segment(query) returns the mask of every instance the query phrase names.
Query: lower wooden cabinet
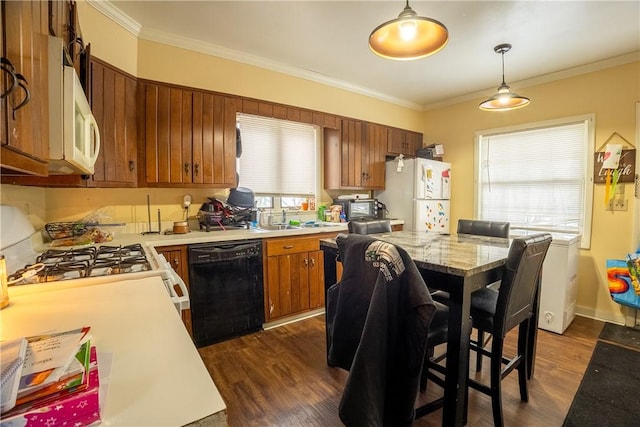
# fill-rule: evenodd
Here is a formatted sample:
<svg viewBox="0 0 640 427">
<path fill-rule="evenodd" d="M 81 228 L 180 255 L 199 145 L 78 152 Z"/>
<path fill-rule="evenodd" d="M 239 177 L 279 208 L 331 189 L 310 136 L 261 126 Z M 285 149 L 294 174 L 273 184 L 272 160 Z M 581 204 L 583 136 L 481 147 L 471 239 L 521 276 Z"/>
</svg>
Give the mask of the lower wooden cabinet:
<svg viewBox="0 0 640 427">
<path fill-rule="evenodd" d="M 325 302 L 324 293 L 324 261 L 323 254 L 319 247 L 319 235 L 314 236 L 273 238 L 264 241 L 264 258 L 265 306 L 265 321 L 270 321 L 323 307 Z"/>
<path fill-rule="evenodd" d="M 164 246 L 155 248 L 158 253 L 164 256 L 171 265 L 175 272 L 182 278 L 186 285 L 190 293 L 189 277 L 188 258 L 187 245 L 174 245 L 172 246 Z M 191 336 L 192 335 L 191 310 L 182 310 L 182 319 L 185 326 Z M 180 294 L 180 290 L 179 288 L 175 290 Z"/>
</svg>

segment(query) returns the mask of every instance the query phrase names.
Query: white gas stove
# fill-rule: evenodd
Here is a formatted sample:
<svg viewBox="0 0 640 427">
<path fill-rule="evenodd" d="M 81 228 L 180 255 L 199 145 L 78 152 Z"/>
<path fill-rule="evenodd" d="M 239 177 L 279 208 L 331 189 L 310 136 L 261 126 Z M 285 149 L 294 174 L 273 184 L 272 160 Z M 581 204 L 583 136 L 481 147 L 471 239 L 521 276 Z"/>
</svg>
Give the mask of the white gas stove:
<svg viewBox="0 0 640 427">
<path fill-rule="evenodd" d="M 0 205 L 0 251 L 6 258 L 9 285 L 16 287 L 42 287 L 43 291 L 48 286 L 63 282 L 65 287 L 80 287 L 112 282 L 118 280 L 132 280 L 156 276 L 161 277 L 178 312 L 189 308 L 189 296 L 185 283 L 174 271 L 164 257 L 145 245 L 135 244 L 124 246 L 116 246 L 108 244 L 80 247 L 50 249 L 41 253 L 34 252 L 32 239 L 36 231 L 23 213 L 13 206 Z"/>
</svg>

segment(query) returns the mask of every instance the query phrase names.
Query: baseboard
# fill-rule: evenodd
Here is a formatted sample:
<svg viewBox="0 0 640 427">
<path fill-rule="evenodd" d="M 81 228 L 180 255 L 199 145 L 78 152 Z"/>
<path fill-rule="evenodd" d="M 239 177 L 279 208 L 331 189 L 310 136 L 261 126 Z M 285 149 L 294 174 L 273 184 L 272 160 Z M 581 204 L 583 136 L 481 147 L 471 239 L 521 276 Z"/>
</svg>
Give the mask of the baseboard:
<svg viewBox="0 0 640 427">
<path fill-rule="evenodd" d="M 305 319 L 316 316 L 321 315 L 325 313 L 325 308 L 319 308 L 311 311 L 296 315 L 263 324 L 263 329 L 266 330 L 278 327 Z"/>
<path fill-rule="evenodd" d="M 625 317 L 624 313 L 615 313 L 604 311 L 596 310 L 590 307 L 580 306 L 576 306 L 575 314 L 580 316 L 589 318 L 597 320 L 621 325 L 625 325 Z"/>
</svg>

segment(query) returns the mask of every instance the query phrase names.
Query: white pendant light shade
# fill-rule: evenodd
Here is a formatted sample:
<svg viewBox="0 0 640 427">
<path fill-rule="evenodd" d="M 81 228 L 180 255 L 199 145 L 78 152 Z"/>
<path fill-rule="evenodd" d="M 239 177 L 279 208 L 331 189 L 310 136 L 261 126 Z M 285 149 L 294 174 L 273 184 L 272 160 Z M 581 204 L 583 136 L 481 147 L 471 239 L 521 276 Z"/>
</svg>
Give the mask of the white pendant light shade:
<svg viewBox="0 0 640 427">
<path fill-rule="evenodd" d="M 412 60 L 426 57 L 440 51 L 448 42 L 448 31 L 444 24 L 434 19 L 419 16 L 410 8 L 407 0 L 406 6 L 396 19 L 385 22 L 374 29 L 369 37 L 369 46 L 374 53 L 384 58 L 396 60 Z"/>
<path fill-rule="evenodd" d="M 511 44 L 502 44 L 495 47 L 494 52 L 502 54 L 502 82 L 498 90 L 497 94 L 482 102 L 479 106 L 480 109 L 486 111 L 509 111 L 527 106 L 530 102 L 529 98 L 524 97 L 510 91 L 510 87 L 505 83 L 504 74 L 504 53 L 508 52 L 511 48 Z"/>
</svg>

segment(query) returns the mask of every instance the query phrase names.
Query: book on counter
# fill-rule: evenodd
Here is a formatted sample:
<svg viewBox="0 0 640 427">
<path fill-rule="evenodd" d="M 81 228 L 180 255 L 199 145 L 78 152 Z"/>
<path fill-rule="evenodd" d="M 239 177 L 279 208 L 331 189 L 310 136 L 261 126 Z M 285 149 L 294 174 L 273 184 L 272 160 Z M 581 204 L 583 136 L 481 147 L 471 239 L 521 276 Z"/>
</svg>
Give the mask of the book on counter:
<svg viewBox="0 0 640 427">
<path fill-rule="evenodd" d="M 51 398 L 49 399 L 57 398 L 65 394 L 68 394 L 87 387 L 87 374 L 89 371 L 90 359 L 91 341 L 86 339 L 81 345 L 72 362 L 66 372 L 62 374 L 59 380 L 55 382 L 28 388 L 29 389 L 19 390 L 17 396 L 15 404 L 17 408 L 36 399 Z"/>
<path fill-rule="evenodd" d="M 82 388 L 77 388 L 67 394 L 46 399 L 36 399 L 29 404 L 16 407 L 7 413 L 3 414 L 0 420 L 0 427 L 13 427 L 72 426 L 77 427 L 94 425 L 100 422 L 99 379 L 97 352 L 95 347 L 90 347 L 89 369 L 86 376 L 86 386 Z"/>
<path fill-rule="evenodd" d="M 0 407 L 1 412 L 3 413 L 15 406 L 20 378 L 20 375 L 25 359 L 27 347 L 27 340 L 22 337 L 20 338 L 0 342 L 0 392 L 1 396 Z"/>
<path fill-rule="evenodd" d="M 16 359 L 14 347 L 7 346 L 6 352 L 3 342 L 1 358 L 5 360 L 5 351 L 12 361 L 22 359 L 21 363 L 16 362 L 2 366 L 2 409 L 3 419 L 5 413 L 13 408 L 16 404 L 23 405 L 40 399 L 44 399 L 81 386 L 88 371 L 88 361 L 90 349 L 90 326 L 77 329 L 11 340 L 20 344 L 23 357 Z"/>
</svg>

